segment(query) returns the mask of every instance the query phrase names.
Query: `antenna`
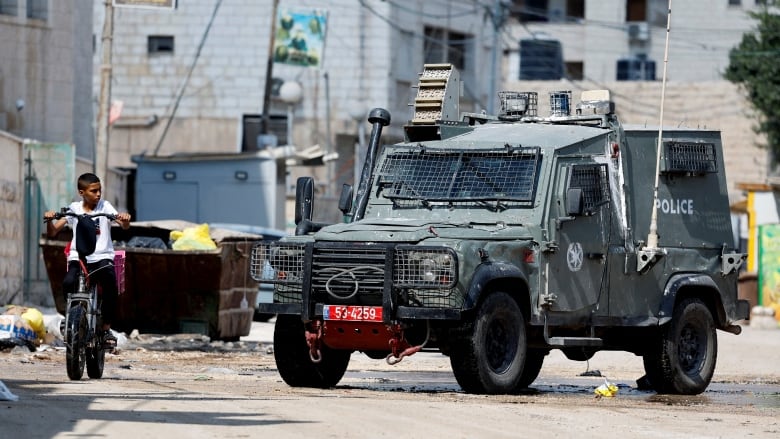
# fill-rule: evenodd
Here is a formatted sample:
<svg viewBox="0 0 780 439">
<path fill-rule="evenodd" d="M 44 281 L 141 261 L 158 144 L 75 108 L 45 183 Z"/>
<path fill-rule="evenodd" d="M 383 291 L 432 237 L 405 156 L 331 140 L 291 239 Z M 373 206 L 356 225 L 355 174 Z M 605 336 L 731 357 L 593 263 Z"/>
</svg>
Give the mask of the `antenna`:
<svg viewBox="0 0 780 439">
<path fill-rule="evenodd" d="M 668 10 L 664 59 L 664 64 L 662 82 L 659 129 L 657 145 L 656 158 L 655 179 L 653 191 L 653 197 L 651 218 L 647 241 L 647 249 L 656 249 L 658 244 L 657 225 L 657 204 L 659 183 L 661 150 L 663 144 L 662 140 L 664 117 L 664 105 L 667 74 L 668 57 L 670 33 L 671 13 L 671 8 L 672 0 L 668 0 Z"/>
</svg>

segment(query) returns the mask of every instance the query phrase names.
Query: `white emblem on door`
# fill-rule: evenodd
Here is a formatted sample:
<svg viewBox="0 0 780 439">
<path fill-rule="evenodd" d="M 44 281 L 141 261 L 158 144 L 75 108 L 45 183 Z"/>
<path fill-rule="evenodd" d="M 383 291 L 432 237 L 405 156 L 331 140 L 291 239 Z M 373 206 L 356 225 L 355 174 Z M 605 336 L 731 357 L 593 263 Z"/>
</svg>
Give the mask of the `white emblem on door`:
<svg viewBox="0 0 780 439">
<path fill-rule="evenodd" d="M 569 270 L 574 272 L 578 271 L 582 268 L 583 256 L 583 252 L 582 247 L 579 242 L 573 242 L 569 244 L 567 252 L 567 263 Z"/>
</svg>

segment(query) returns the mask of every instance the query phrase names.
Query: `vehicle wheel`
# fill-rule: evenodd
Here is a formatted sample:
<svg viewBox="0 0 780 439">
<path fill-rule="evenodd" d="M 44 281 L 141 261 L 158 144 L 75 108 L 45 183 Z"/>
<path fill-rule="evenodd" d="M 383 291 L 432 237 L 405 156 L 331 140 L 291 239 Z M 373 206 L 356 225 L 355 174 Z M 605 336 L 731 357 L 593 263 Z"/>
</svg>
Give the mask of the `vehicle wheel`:
<svg viewBox="0 0 780 439">
<path fill-rule="evenodd" d="M 86 358 L 86 353 L 87 319 L 84 307 L 77 305 L 73 305 L 69 310 L 67 314 L 66 331 L 66 368 L 68 377 L 72 380 L 80 380 L 83 375 Z"/>
<path fill-rule="evenodd" d="M 533 383 L 540 373 L 545 357 L 548 353 L 548 351 L 536 349 L 528 349 L 522 374 L 516 390 L 523 390 Z"/>
<path fill-rule="evenodd" d="M 323 344 L 321 348 L 321 361 L 317 363 L 312 362 L 309 353 L 309 349 L 305 339 L 304 326 L 299 316 L 293 315 L 278 315 L 275 323 L 274 340 L 274 355 L 278 371 L 284 382 L 293 387 L 304 387 L 327 388 L 335 386 L 343 376 L 348 366 L 352 351 L 331 349 Z"/>
<path fill-rule="evenodd" d="M 659 393 L 694 395 L 702 393 L 708 387 L 714 372 L 717 356 L 717 336 L 712 316 L 706 305 L 700 300 L 695 298 L 682 300 L 675 308 L 671 322 L 662 329 L 661 335 L 656 345 L 643 355 L 643 361 L 647 378 L 652 388 Z"/>
<path fill-rule="evenodd" d="M 523 379 L 528 380 L 533 375 L 531 368 L 526 378 L 523 374 L 527 353 L 525 322 L 519 307 L 513 298 L 503 292 L 496 292 L 487 296 L 479 306 L 476 316 L 471 320 L 465 322 L 454 331 L 451 346 L 450 362 L 457 382 L 466 393 L 491 394 L 506 394 L 514 392 L 522 383 Z"/>
<path fill-rule="evenodd" d="M 103 378 L 102 377 L 104 369 L 105 355 L 105 350 L 102 345 L 102 337 L 96 337 L 94 346 L 90 347 L 86 349 L 86 359 L 87 373 L 88 377 L 95 379 Z"/>
</svg>

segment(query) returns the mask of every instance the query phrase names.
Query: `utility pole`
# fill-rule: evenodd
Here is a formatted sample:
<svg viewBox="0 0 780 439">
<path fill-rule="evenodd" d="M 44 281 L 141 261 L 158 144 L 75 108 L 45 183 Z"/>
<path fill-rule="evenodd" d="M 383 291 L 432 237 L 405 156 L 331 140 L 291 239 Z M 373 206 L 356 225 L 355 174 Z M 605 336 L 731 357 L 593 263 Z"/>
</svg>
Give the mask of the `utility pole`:
<svg viewBox="0 0 780 439">
<path fill-rule="evenodd" d="M 105 14 L 103 30 L 101 42 L 102 46 L 102 56 L 100 69 L 101 73 L 101 77 L 97 125 L 96 141 L 93 158 L 93 173 L 97 174 L 103 183 L 103 187 L 107 188 L 108 172 L 108 131 L 111 94 L 112 60 L 113 20 L 113 7 L 112 0 L 105 0 Z"/>
<path fill-rule="evenodd" d="M 487 110 L 488 114 L 496 114 L 495 104 L 497 93 L 497 76 L 500 76 L 501 70 L 498 65 L 499 35 L 506 18 L 506 10 L 502 0 L 494 0 L 493 10 L 489 14 L 493 27 L 493 33 L 491 57 L 491 71 L 488 94 L 488 106 Z"/>
<path fill-rule="evenodd" d="M 271 15 L 271 22 L 269 40 L 268 54 L 266 70 L 264 98 L 263 104 L 261 130 L 261 134 L 268 134 L 269 122 L 270 118 L 269 114 L 270 108 L 270 100 L 272 89 L 272 82 L 275 38 L 276 30 L 277 13 L 279 0 L 273 0 L 273 5 Z"/>
</svg>

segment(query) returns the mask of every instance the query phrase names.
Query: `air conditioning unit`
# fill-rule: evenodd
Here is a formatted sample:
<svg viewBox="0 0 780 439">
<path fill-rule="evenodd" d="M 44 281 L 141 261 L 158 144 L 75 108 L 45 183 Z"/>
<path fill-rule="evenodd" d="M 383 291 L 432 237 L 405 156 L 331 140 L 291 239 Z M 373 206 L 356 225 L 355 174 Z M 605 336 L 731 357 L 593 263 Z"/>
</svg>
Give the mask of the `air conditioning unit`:
<svg viewBox="0 0 780 439">
<path fill-rule="evenodd" d="M 627 34 L 630 41 L 647 41 L 650 39 L 650 35 L 649 26 L 647 22 L 635 22 L 627 24 Z"/>
</svg>

